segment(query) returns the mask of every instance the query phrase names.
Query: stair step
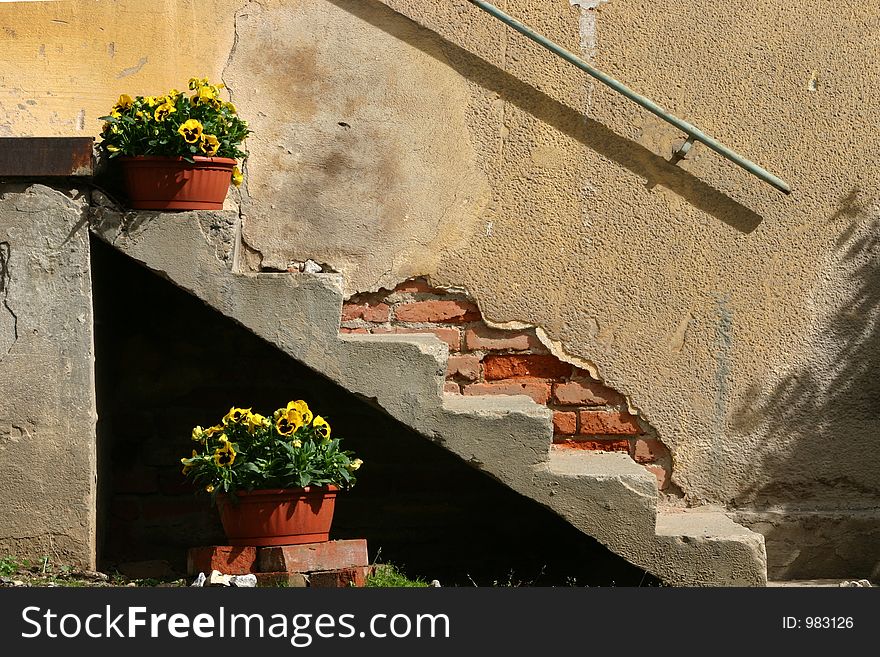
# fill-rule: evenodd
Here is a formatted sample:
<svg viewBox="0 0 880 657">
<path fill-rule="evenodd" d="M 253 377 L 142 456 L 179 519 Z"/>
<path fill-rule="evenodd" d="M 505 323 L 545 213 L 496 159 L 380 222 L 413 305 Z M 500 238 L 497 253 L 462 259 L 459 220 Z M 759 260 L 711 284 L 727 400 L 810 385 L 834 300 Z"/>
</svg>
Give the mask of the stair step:
<svg viewBox="0 0 880 657">
<path fill-rule="evenodd" d="M 709 539 L 729 539 L 738 540 L 744 537 L 750 539 L 760 536 L 745 527 L 736 523 L 725 514 L 717 510 L 707 511 L 696 509 L 662 509 L 658 509 L 656 531 L 657 535 Z"/>
</svg>

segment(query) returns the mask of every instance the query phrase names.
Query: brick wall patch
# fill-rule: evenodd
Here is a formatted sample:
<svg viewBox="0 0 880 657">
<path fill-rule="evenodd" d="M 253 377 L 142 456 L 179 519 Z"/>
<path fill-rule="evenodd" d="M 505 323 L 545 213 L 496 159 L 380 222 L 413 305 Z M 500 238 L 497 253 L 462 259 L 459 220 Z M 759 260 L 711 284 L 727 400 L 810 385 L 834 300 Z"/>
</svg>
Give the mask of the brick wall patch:
<svg viewBox="0 0 880 657">
<path fill-rule="evenodd" d="M 432 287 L 424 277 L 401 282 L 394 290 L 356 295 L 344 304 L 340 331 L 344 333 L 432 333 L 449 346 L 450 355 L 444 393 L 471 395 L 525 395 L 553 410 L 554 444 L 557 449 L 580 449 L 625 452 L 655 475 L 660 490 L 674 493 L 675 487 L 670 482 L 672 463 L 670 452 L 643 421 L 628 412 L 623 395 L 593 378 L 589 373 L 551 355 L 538 338 L 534 329 L 498 329 L 486 325 L 476 303 L 466 295 Z"/>
</svg>

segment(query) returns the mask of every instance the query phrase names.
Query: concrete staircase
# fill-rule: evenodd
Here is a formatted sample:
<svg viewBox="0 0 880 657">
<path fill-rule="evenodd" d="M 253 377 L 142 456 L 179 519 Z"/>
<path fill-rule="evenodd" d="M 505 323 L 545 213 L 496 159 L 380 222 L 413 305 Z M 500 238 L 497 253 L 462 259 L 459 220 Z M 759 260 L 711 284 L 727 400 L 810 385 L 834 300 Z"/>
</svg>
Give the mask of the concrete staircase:
<svg viewBox="0 0 880 657">
<path fill-rule="evenodd" d="M 613 551 L 672 585 L 766 586 L 766 556 L 763 537 L 735 523 L 719 510 L 659 509 L 655 477 L 624 454 L 552 449 L 551 411 L 524 396 L 461 396 L 442 393 L 449 347 L 433 335 L 367 335 L 338 333 L 343 299 L 341 274 L 237 273 L 239 217 L 237 212 L 137 213 L 122 214 L 105 207 L 93 208 L 92 233 L 303 363 L 347 389 L 370 400 L 392 416 L 523 495 L 536 500 Z"/>
</svg>

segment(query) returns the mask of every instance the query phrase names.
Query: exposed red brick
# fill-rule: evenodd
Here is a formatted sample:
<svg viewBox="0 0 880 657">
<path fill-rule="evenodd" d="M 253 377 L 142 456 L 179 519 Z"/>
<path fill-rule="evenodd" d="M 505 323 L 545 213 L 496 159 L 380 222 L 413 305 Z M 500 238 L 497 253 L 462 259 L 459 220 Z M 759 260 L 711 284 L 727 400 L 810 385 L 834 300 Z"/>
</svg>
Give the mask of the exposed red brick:
<svg viewBox="0 0 880 657">
<path fill-rule="evenodd" d="M 306 544 L 258 548 L 259 571 L 264 572 L 297 572 L 332 571 L 355 566 L 365 566 L 369 564 L 366 539 L 356 539 L 352 540 L 340 540 Z"/>
<path fill-rule="evenodd" d="M 363 587 L 365 583 L 366 578 L 370 570 L 370 566 L 358 567 L 346 568 L 323 572 L 314 572 L 309 574 L 308 579 L 310 587 L 321 588 L 334 588 Z"/>
<path fill-rule="evenodd" d="M 341 333 L 352 334 L 366 334 L 370 332 L 367 329 L 363 328 L 352 328 L 342 327 L 340 330 Z"/>
<path fill-rule="evenodd" d="M 639 439 L 635 441 L 633 457 L 638 463 L 652 463 L 668 454 L 668 450 L 660 441 L 653 439 Z"/>
<path fill-rule="evenodd" d="M 623 402 L 623 398 L 620 394 L 598 382 L 581 378 L 577 378 L 568 382 L 555 384 L 553 394 L 555 402 L 562 405 L 587 405 L 591 406 L 616 405 Z"/>
<path fill-rule="evenodd" d="M 567 435 L 572 435 L 576 433 L 577 428 L 576 423 L 577 417 L 575 412 L 567 412 L 555 411 L 553 414 L 553 418 L 554 434 Z"/>
<path fill-rule="evenodd" d="M 479 357 L 472 355 L 461 355 L 457 356 L 450 356 L 447 365 L 447 377 L 453 377 L 458 376 L 469 381 L 475 381 L 479 379 L 481 370 Z"/>
<path fill-rule="evenodd" d="M 307 586 L 307 581 L 305 575 L 298 573 L 277 572 L 279 573 L 255 573 L 258 587 L 274 587 L 303 588 Z"/>
<path fill-rule="evenodd" d="M 599 435 L 638 435 L 642 433 L 635 416 L 624 412 L 608 411 L 580 410 L 580 434 Z"/>
<path fill-rule="evenodd" d="M 467 301 L 457 300 L 431 300 L 429 301 L 419 301 L 400 305 L 395 310 L 395 318 L 402 322 L 436 322 L 463 323 L 477 320 L 481 317 L 477 306 Z"/>
<path fill-rule="evenodd" d="M 447 343 L 451 352 L 457 352 L 460 350 L 461 336 L 461 331 L 456 328 L 446 327 L 426 328 L 382 327 L 373 329 L 372 333 L 379 334 L 386 334 L 390 333 L 405 334 L 434 334 L 442 341 Z"/>
<path fill-rule="evenodd" d="M 419 278 L 406 281 L 398 285 L 395 289 L 396 292 L 415 293 L 425 293 L 432 292 L 435 288 L 430 287 L 425 279 Z"/>
<path fill-rule="evenodd" d="M 484 325 L 479 325 L 466 331 L 465 336 L 466 347 L 471 350 L 514 350 L 523 351 L 531 349 L 542 348 L 541 344 L 534 335 L 524 331 L 494 329 Z"/>
<path fill-rule="evenodd" d="M 343 305 L 342 314 L 342 321 L 350 321 L 360 319 L 370 322 L 384 323 L 390 321 L 390 306 L 384 303 L 380 303 L 372 305 L 368 303 L 358 304 L 347 303 Z"/>
<path fill-rule="evenodd" d="M 497 380 L 524 377 L 548 379 L 556 379 L 568 376 L 571 371 L 571 365 L 563 362 L 551 355 L 534 355 L 530 354 L 516 355 L 498 355 L 492 354 L 485 357 L 483 361 L 484 369 L 484 376 L 486 380 Z"/>
<path fill-rule="evenodd" d="M 459 384 L 454 382 L 448 381 L 444 383 L 444 392 L 451 394 L 461 394 L 461 388 Z"/>
<path fill-rule="evenodd" d="M 561 447 L 567 448 L 597 451 L 618 452 L 629 452 L 630 446 L 629 441 L 624 439 L 590 440 L 584 440 L 570 439 L 562 437 L 558 438 L 554 438 L 554 443 Z"/>
<path fill-rule="evenodd" d="M 463 387 L 463 393 L 470 396 L 499 394 L 506 395 L 528 395 L 538 403 L 544 404 L 548 402 L 550 394 L 550 383 L 542 379 L 535 379 L 521 378 L 513 380 L 506 380 L 472 384 Z"/>
<path fill-rule="evenodd" d="M 202 571 L 207 575 L 213 570 L 217 570 L 224 574 L 241 575 L 256 572 L 257 549 L 253 547 L 221 546 L 206 546 L 202 547 L 189 548 L 187 555 L 187 574 L 195 575 Z"/>
<path fill-rule="evenodd" d="M 650 471 L 657 479 L 658 490 L 664 490 L 668 487 L 669 483 L 668 473 L 663 467 L 656 465 L 645 465 L 646 469 Z"/>
</svg>

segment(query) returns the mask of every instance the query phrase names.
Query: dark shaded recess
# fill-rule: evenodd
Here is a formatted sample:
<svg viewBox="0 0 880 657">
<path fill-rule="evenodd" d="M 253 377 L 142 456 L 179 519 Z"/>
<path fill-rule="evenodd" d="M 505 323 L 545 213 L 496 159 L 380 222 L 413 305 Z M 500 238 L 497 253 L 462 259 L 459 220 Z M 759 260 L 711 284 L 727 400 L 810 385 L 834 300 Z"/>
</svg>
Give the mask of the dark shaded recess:
<svg viewBox="0 0 880 657">
<path fill-rule="evenodd" d="M 213 425 L 234 404 L 269 412 L 292 399 L 303 398 L 332 424 L 334 435 L 365 461 L 357 487 L 339 497 L 331 538 L 367 538 L 371 559 L 394 563 L 412 577 L 440 580 L 444 585 L 534 584 L 539 585 L 657 585 L 657 581 L 577 530 L 551 512 L 478 471 L 368 403 L 296 361 L 181 290 L 93 238 L 92 259 L 96 331 L 102 524 L 101 566 L 109 569 L 126 560 L 166 559 L 183 570 L 188 546 L 224 543 L 222 529 L 207 496 L 197 495 L 183 483 L 178 458 L 191 454 L 191 427 Z"/>
</svg>

